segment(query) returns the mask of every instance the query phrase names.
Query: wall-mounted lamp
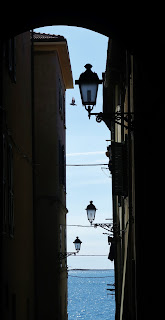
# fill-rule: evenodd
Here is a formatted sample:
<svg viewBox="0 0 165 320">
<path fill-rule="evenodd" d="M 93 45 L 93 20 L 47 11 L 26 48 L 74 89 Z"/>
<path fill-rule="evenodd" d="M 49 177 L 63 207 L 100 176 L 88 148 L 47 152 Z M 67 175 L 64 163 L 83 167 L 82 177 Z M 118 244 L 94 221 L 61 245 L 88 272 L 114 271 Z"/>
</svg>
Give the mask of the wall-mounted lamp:
<svg viewBox="0 0 165 320">
<path fill-rule="evenodd" d="M 86 69 L 86 71 L 80 75 L 79 80 L 75 80 L 75 84 L 78 84 L 79 86 L 82 103 L 85 107 L 85 108 L 88 112 L 88 116 L 90 120 L 91 115 L 95 115 L 96 117 L 96 121 L 99 122 L 107 120 L 113 121 L 118 124 L 125 127 L 126 129 L 130 128 L 132 131 L 133 127 L 133 113 L 129 112 L 122 112 L 118 111 L 116 112 L 106 113 L 106 114 L 102 112 L 98 113 L 91 113 L 91 112 L 96 104 L 98 88 L 98 85 L 103 83 L 103 80 L 98 78 L 98 77 L 97 73 L 96 73 L 91 70 L 92 66 L 91 64 L 87 64 L 84 66 Z M 127 125 L 123 123 L 126 121 Z"/>
<path fill-rule="evenodd" d="M 97 210 L 94 204 L 93 205 L 93 201 L 90 201 L 90 203 L 87 207 L 86 209 L 87 213 L 87 217 L 92 226 L 92 224 L 95 219 L 96 211 Z M 106 230 L 106 231 L 114 233 L 113 226 L 113 224 L 111 223 L 97 223 L 93 225 L 96 229 L 98 226 Z M 114 259 L 114 238 L 110 236 L 108 236 L 108 241 L 109 245 L 111 241 L 110 253 L 109 251 L 108 260 L 109 258 L 112 262 Z"/>
<path fill-rule="evenodd" d="M 87 213 L 87 217 L 89 221 L 91 224 L 92 225 L 97 228 L 98 226 L 101 227 L 106 230 L 110 232 L 113 232 L 113 224 L 111 223 L 99 223 L 93 224 L 94 219 L 95 221 L 96 210 L 97 210 L 94 204 L 93 205 L 93 201 L 90 201 L 90 204 L 88 205 L 86 209 Z"/>
<path fill-rule="evenodd" d="M 68 257 L 69 256 L 75 255 L 74 256 L 80 251 L 82 241 L 77 237 L 76 238 L 74 242 L 73 242 L 75 246 L 75 250 L 77 251 L 73 252 L 62 252 L 64 253 L 60 252 L 58 256 L 58 257 L 60 261 Z"/>
<path fill-rule="evenodd" d="M 77 237 L 76 238 L 74 242 L 73 242 L 75 246 L 76 252 L 77 254 L 80 250 L 82 241 Z"/>
</svg>

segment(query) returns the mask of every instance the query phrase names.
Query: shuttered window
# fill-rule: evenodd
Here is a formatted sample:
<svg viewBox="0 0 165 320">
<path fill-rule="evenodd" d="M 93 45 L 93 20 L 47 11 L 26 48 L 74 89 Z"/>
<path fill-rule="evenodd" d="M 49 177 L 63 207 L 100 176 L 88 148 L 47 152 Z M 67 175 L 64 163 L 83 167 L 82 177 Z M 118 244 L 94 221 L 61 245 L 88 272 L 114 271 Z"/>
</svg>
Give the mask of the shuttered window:
<svg viewBox="0 0 165 320">
<path fill-rule="evenodd" d="M 65 191 L 66 189 L 66 164 L 65 149 L 64 145 L 61 145 L 61 143 L 59 140 L 59 182 L 64 188 Z"/>
<path fill-rule="evenodd" d="M 66 253 L 67 251 L 67 240 L 66 237 L 67 239 L 66 234 L 66 228 L 64 225 L 64 249 Z M 67 267 L 67 257 L 65 257 L 65 267 Z"/>
<path fill-rule="evenodd" d="M 62 256 L 62 230 L 63 232 L 62 228 L 63 229 L 61 224 L 60 227 L 60 253 Z M 60 266 L 62 269 L 62 259 L 60 259 Z"/>
<path fill-rule="evenodd" d="M 13 183 L 13 154 L 12 145 L 10 144 L 8 148 L 8 210 L 9 228 L 9 233 L 10 237 L 13 237 L 14 235 L 14 200 Z"/>
<path fill-rule="evenodd" d="M 9 72 L 12 82 L 16 83 L 16 42 L 15 38 L 12 38 L 8 40 L 8 49 L 7 47 L 8 55 L 8 66 Z"/>
<path fill-rule="evenodd" d="M 6 233 L 7 231 L 7 199 L 8 201 L 7 196 L 7 143 L 5 135 L 3 133 L 3 233 Z"/>
<path fill-rule="evenodd" d="M 127 196 L 128 194 L 128 166 L 127 147 L 127 143 L 125 142 L 122 143 L 114 142 L 112 144 L 112 185 L 113 193 L 114 195 Z"/>
<path fill-rule="evenodd" d="M 63 95 L 61 81 L 59 78 L 59 110 L 62 114 L 63 110 Z"/>
<path fill-rule="evenodd" d="M 8 234 L 12 239 L 14 235 L 14 192 L 13 171 L 13 154 L 12 145 L 7 143 L 8 142 L 4 133 L 3 135 L 3 141 L 2 139 L 3 145 L 3 200 L 2 205 L 3 205 L 2 209 L 3 217 L 3 231 L 2 229 L 3 234 Z"/>
</svg>

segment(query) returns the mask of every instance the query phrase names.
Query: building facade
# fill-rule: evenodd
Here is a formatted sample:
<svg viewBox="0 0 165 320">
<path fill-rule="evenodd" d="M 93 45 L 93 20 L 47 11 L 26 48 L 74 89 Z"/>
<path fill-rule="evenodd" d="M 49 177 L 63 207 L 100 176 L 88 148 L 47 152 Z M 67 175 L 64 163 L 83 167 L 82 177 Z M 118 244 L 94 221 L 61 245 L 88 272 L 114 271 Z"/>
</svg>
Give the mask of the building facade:
<svg viewBox="0 0 165 320">
<path fill-rule="evenodd" d="M 2 253 L 1 260 L 2 264 L 1 271 L 1 280 L 2 284 L 1 289 L 2 298 L 1 300 L 2 304 L 1 308 L 4 319 L 34 319 L 34 240 L 33 236 L 34 232 L 33 225 L 33 176 L 32 153 L 32 131 L 31 88 L 31 45 L 29 33 L 28 32 L 6 41 L 3 48 L 3 98 L 1 108 L 1 169 L 1 188 L 0 186 L 1 200 L 1 228 Z"/>
<path fill-rule="evenodd" d="M 134 147 L 134 62 L 133 57 L 118 41 L 110 40 L 108 48 L 107 62 L 104 89 L 104 103 L 103 114 L 107 114 L 107 124 L 111 131 L 111 144 L 108 148 L 109 164 L 109 168 L 112 175 L 113 218 L 113 237 L 110 238 L 114 251 L 115 279 L 116 315 L 116 320 L 129 319 L 136 319 L 136 254 L 135 231 L 135 170 Z"/>
<path fill-rule="evenodd" d="M 3 94 L 1 108 L 1 136 L 0 143 L 2 151 L 0 155 L 1 169 L 0 192 L 1 218 L 1 313 L 4 319 L 52 319 L 63 320 L 67 319 L 67 259 L 60 259 L 60 253 L 66 253 L 66 194 L 65 159 L 65 92 L 67 88 L 73 88 L 73 83 L 69 55 L 66 39 L 59 36 L 53 36 L 27 32 L 4 42 L 2 66 L 3 76 Z"/>
<path fill-rule="evenodd" d="M 161 187 L 164 180 L 164 106 L 164 73 L 165 69 L 164 48 L 164 19 L 162 18 L 164 13 L 160 5 L 152 6 L 148 15 L 148 6 L 141 11 L 141 6 L 135 8 L 125 5 L 109 10 L 104 5 L 93 8 L 91 20 L 91 10 L 87 11 L 85 7 L 81 10 L 77 7 L 70 6 L 70 3 L 65 9 L 62 3 L 57 7 L 56 2 L 50 6 L 37 6 L 32 10 L 31 6 L 26 6 L 26 15 L 19 13 L 18 6 L 15 2 L 13 10 L 8 8 L 8 4 L 2 6 L 3 19 L 1 19 L 0 64 L 0 124 L 2 128 L 4 108 L 3 101 L 2 70 L 4 58 L 4 51 L 3 42 L 16 35 L 33 28 L 46 25 L 68 25 L 85 27 L 105 35 L 114 39 L 120 39 L 127 50 L 133 54 L 134 60 L 134 98 L 135 120 L 134 134 L 135 162 L 135 176 L 136 188 L 135 197 L 136 213 L 135 217 L 136 263 L 136 285 L 137 319 L 144 320 L 149 317 L 156 318 L 161 317 L 164 312 L 164 296 L 162 293 L 162 287 L 164 283 L 164 265 L 162 256 L 164 251 L 164 235 L 163 212 L 162 205 L 164 197 L 164 188 Z M 0 195 L 2 204 L 2 177 L 3 173 L 2 158 L 2 152 L 0 152 L 1 165 L 0 168 L 1 184 Z M 0 241 L 0 249 L 1 259 L 3 256 L 3 240 L 1 236 Z M 152 281 L 153 274 L 156 275 L 156 281 Z M 2 209 L 1 211 L 1 227 L 2 225 Z M 113 13 L 117 11 L 117 17 Z"/>
<path fill-rule="evenodd" d="M 35 205 L 34 211 L 35 219 L 35 265 L 37 296 L 37 315 L 38 319 L 67 319 L 67 264 L 66 259 L 61 259 L 60 254 L 66 252 L 66 216 L 67 212 L 66 203 L 66 165 L 65 161 L 66 147 L 66 143 L 65 134 L 66 130 L 65 121 L 65 91 L 69 88 L 73 88 L 73 83 L 68 50 L 66 41 L 64 37 L 36 33 L 32 33 L 33 56 L 34 97 L 34 152 L 35 162 L 34 179 L 35 191 L 34 189 Z"/>
</svg>

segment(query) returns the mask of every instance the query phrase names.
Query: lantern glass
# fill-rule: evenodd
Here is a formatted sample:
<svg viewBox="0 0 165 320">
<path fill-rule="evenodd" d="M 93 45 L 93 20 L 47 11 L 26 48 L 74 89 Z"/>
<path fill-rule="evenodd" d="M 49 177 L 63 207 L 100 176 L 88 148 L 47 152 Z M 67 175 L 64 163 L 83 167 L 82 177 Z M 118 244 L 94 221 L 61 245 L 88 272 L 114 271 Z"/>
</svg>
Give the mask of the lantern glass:
<svg viewBox="0 0 165 320">
<path fill-rule="evenodd" d="M 92 223 L 95 219 L 95 215 L 96 211 L 94 210 L 87 210 L 87 217 L 90 223 L 92 224 Z"/>
<path fill-rule="evenodd" d="M 96 210 L 97 210 L 95 206 L 93 205 L 93 201 L 90 201 L 90 203 L 87 207 L 86 209 L 87 211 L 87 217 L 90 223 L 92 224 L 92 223 L 95 219 Z"/>
<path fill-rule="evenodd" d="M 83 84 L 84 83 L 80 84 L 80 89 L 82 101 L 83 106 L 84 105 L 94 105 L 96 104 L 96 100 L 98 88 L 98 84 L 96 83 L 91 83 Z"/>
</svg>

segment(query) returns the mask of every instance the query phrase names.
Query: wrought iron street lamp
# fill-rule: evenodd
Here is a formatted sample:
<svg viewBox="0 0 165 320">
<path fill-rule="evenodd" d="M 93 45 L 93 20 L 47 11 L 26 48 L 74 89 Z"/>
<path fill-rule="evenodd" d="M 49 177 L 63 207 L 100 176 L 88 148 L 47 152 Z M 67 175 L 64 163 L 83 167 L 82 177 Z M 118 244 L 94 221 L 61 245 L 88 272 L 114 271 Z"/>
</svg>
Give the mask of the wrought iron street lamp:
<svg viewBox="0 0 165 320">
<path fill-rule="evenodd" d="M 66 257 L 74 255 L 75 256 L 80 250 L 82 241 L 77 237 L 76 238 L 74 242 L 73 242 L 75 246 L 75 250 L 77 251 L 73 252 L 60 252 L 58 256 L 58 257 L 60 261 L 66 258 Z"/>
<path fill-rule="evenodd" d="M 82 241 L 77 237 L 76 237 L 75 241 L 73 243 L 75 244 L 75 248 L 77 252 L 77 254 L 80 250 Z"/>
<path fill-rule="evenodd" d="M 90 201 L 90 203 L 87 207 L 86 209 L 87 213 L 87 217 L 88 219 L 92 226 L 93 225 L 96 229 L 98 226 L 101 227 L 107 231 L 112 232 L 113 232 L 113 224 L 111 223 L 99 223 L 93 224 L 93 222 L 95 219 L 96 214 L 96 210 L 97 210 L 94 204 L 93 205 L 93 201 Z"/>
<path fill-rule="evenodd" d="M 78 84 L 79 86 L 82 103 L 85 107 L 85 108 L 88 112 L 88 116 L 90 120 L 91 115 L 95 115 L 96 117 L 96 121 L 99 122 L 108 120 L 113 121 L 118 124 L 125 127 L 127 129 L 133 130 L 133 114 L 135 113 L 129 112 L 124 112 L 120 111 L 107 113 L 99 112 L 101 113 L 93 113 L 91 112 L 96 104 L 98 88 L 98 85 L 103 83 L 103 80 L 98 78 L 98 77 L 97 73 L 96 73 L 91 70 L 92 66 L 91 64 L 87 64 L 84 66 L 86 69 L 86 71 L 80 75 L 79 80 L 75 80 L 75 84 Z M 128 124 L 124 124 L 125 121 Z"/>
<path fill-rule="evenodd" d="M 104 229 L 109 232 L 114 233 L 113 226 L 113 224 L 111 223 L 97 223 L 92 225 L 93 221 L 95 220 L 96 210 L 97 210 L 94 204 L 93 205 L 93 201 L 90 201 L 90 203 L 87 207 L 86 209 L 87 213 L 87 217 L 89 221 L 91 224 L 91 226 L 96 227 L 94 228 L 100 227 Z M 108 258 L 108 260 L 109 258 L 112 262 L 114 258 L 113 251 L 114 248 L 113 243 L 113 238 L 109 236 L 109 241 L 111 241 L 111 245 L 110 252 Z"/>
<path fill-rule="evenodd" d="M 79 80 L 76 80 L 75 83 L 79 85 L 80 92 L 82 101 L 82 104 L 86 107 L 84 108 L 88 111 L 88 115 L 90 119 L 91 112 L 96 104 L 97 95 L 98 89 L 98 85 L 101 84 L 102 84 L 103 80 L 100 80 L 98 77 L 97 73 L 96 73 L 91 70 L 92 66 L 91 64 L 87 64 L 84 66 L 86 69 L 86 71 L 80 75 Z"/>
</svg>

